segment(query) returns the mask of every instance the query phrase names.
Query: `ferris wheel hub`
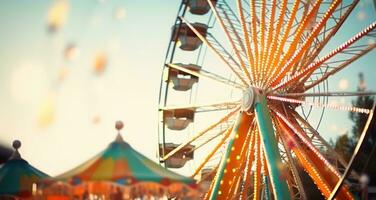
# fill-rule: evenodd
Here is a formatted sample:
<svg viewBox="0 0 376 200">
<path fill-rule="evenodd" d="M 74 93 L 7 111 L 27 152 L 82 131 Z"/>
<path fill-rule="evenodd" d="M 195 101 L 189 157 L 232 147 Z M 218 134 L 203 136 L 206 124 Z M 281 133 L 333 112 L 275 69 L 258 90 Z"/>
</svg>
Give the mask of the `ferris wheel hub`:
<svg viewBox="0 0 376 200">
<path fill-rule="evenodd" d="M 242 111 L 249 113 L 252 112 L 253 109 L 256 102 L 257 102 L 257 98 L 262 92 L 259 88 L 251 87 L 244 91 L 243 90 L 243 94 L 241 106 Z"/>
</svg>

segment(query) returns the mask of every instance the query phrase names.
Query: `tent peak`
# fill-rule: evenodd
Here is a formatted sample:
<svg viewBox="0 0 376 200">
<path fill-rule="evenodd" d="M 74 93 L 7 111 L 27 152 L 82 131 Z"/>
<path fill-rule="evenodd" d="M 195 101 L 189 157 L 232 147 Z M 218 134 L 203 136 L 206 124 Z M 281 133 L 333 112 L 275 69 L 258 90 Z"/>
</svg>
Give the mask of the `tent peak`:
<svg viewBox="0 0 376 200">
<path fill-rule="evenodd" d="M 124 142 L 124 141 L 120 133 L 120 131 L 124 126 L 123 122 L 119 120 L 120 121 L 116 121 L 115 126 L 115 127 L 118 131 L 118 133 L 115 141 L 118 142 Z"/>
<path fill-rule="evenodd" d="M 15 150 L 9 160 L 18 160 L 22 159 L 20 154 L 18 150 L 21 146 L 21 142 L 18 140 L 14 140 L 12 145 Z"/>
<path fill-rule="evenodd" d="M 118 133 L 116 137 L 115 142 L 117 142 L 120 143 L 118 142 L 123 143 L 124 141 L 124 140 L 120 133 Z"/>
</svg>

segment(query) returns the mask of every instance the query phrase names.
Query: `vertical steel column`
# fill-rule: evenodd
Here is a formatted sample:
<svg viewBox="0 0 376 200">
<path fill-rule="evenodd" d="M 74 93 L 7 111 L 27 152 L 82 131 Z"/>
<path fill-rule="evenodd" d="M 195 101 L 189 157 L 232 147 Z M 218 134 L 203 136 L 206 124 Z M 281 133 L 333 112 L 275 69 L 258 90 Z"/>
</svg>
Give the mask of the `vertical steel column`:
<svg viewBox="0 0 376 200">
<path fill-rule="evenodd" d="M 258 95 L 257 99 L 255 103 L 255 110 L 256 118 L 261 137 L 262 141 L 264 147 L 266 160 L 268 164 L 268 170 L 270 177 L 271 183 L 276 200 L 286 200 L 291 199 L 290 195 L 286 181 L 281 179 L 281 169 L 282 163 L 279 152 L 278 148 L 278 144 L 275 136 L 273 127 L 268 107 L 267 108 L 266 97 L 263 95 Z"/>
</svg>

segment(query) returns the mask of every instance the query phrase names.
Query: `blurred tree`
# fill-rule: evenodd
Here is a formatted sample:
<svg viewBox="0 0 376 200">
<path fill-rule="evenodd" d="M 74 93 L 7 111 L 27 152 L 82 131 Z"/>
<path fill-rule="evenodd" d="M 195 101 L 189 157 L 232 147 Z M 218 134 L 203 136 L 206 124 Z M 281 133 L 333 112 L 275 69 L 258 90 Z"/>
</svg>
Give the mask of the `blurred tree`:
<svg viewBox="0 0 376 200">
<path fill-rule="evenodd" d="M 298 167 L 298 172 L 302 182 L 307 198 L 308 199 L 320 200 L 324 200 L 325 199 L 318 188 L 315 184 L 310 176 L 300 167 Z"/>
<path fill-rule="evenodd" d="M 336 141 L 334 145 L 335 150 L 344 157 L 347 161 L 351 159 L 350 158 L 354 149 L 354 145 L 353 142 L 352 137 L 347 134 L 342 134 L 344 135 L 339 136 Z"/>
<path fill-rule="evenodd" d="M 376 185 L 376 159 L 372 159 L 376 157 L 376 119 L 374 115 L 367 130 L 367 136 L 365 139 L 361 149 L 353 165 L 353 169 L 362 174 L 364 173 L 370 176 L 370 185 Z M 368 116 L 360 113 L 356 113 L 352 112 L 349 116 L 354 123 L 352 130 L 352 136 L 351 140 L 346 144 L 351 148 L 350 151 L 352 153 L 367 121 Z M 371 109 L 373 105 L 374 101 L 374 97 L 368 96 L 361 96 L 356 99 L 352 102 L 353 106 Z M 362 72 L 359 75 L 359 82 L 358 91 L 366 91 L 366 86 Z M 346 158 L 350 158 L 351 154 L 350 153 L 350 157 L 346 156 Z"/>
<path fill-rule="evenodd" d="M 356 158 L 355 159 L 352 168 L 354 170 L 360 175 L 365 174 L 369 177 L 370 181 L 369 185 L 374 186 L 376 185 L 376 159 L 374 159 L 376 156 L 376 118 L 374 115 L 367 130 L 367 135 Z M 350 112 L 349 117 L 354 123 L 350 134 L 346 134 L 341 136 L 337 138 L 333 145 L 336 151 L 342 154 L 345 159 L 349 161 L 356 146 L 360 136 L 362 133 L 368 119 L 368 115 L 362 114 L 360 113 Z M 366 108 L 371 109 L 373 105 L 374 101 L 374 97 L 370 96 L 360 96 L 355 99 L 351 104 L 355 107 Z M 366 91 L 366 86 L 363 75 L 361 72 L 359 75 L 359 80 L 358 91 Z"/>
</svg>

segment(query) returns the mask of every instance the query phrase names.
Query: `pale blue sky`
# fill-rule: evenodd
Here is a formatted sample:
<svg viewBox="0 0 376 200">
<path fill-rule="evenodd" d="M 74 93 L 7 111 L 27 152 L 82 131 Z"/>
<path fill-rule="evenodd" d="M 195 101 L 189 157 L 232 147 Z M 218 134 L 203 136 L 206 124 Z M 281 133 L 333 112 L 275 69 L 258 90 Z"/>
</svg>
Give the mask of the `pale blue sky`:
<svg viewBox="0 0 376 200">
<path fill-rule="evenodd" d="M 52 175 L 61 173 L 71 168 L 105 148 L 107 144 L 115 138 L 114 121 L 123 120 L 125 124 L 123 136 L 130 144 L 152 159 L 156 160 L 158 110 L 158 96 L 161 72 L 172 26 L 174 22 L 180 1 L 164 0 L 141 1 L 121 0 L 106 0 L 102 2 L 95 0 L 70 1 L 70 7 L 65 25 L 56 34 L 49 34 L 46 30 L 46 15 L 54 1 L 40 0 L 36 1 L 0 0 L 0 135 L 0 143 L 10 144 L 13 139 L 20 139 L 23 143 L 21 154 L 38 168 Z M 376 89 L 375 51 L 359 62 L 355 62 L 353 67 L 338 74 L 339 76 L 331 80 L 330 90 L 339 91 L 338 83 L 342 78 L 349 81 L 348 91 L 356 90 L 358 72 L 364 70 L 369 89 Z M 334 49 L 336 45 L 351 37 L 376 18 L 373 5 L 370 0 L 362 0 L 344 27 L 339 37 L 329 45 L 328 50 Z M 351 126 L 347 119 L 347 113 L 329 114 L 324 118 L 325 122 L 321 129 L 329 137 L 340 134 Z M 99 52 L 107 52 L 109 64 L 102 75 L 95 75 L 92 71 L 93 56 Z M 38 112 L 43 105 L 54 109 L 54 119 L 48 127 L 38 127 Z M 62 56 L 65 46 L 72 42 L 76 44 L 79 51 L 77 58 L 72 61 L 65 61 Z M 208 102 L 217 100 L 215 91 L 221 91 L 215 85 L 211 97 L 204 93 L 198 99 Z M 57 81 L 57 74 L 62 67 L 67 68 L 69 72 L 63 82 Z M 120 8 L 125 9 L 125 18 L 121 20 L 114 19 L 114 12 Z M 214 58 L 209 58 L 205 63 L 214 65 Z M 358 13 L 365 13 L 364 19 L 359 20 Z M 97 115 L 100 119 L 99 123 L 92 122 Z"/>
<path fill-rule="evenodd" d="M 54 175 L 70 168 L 102 150 L 116 135 L 114 124 L 115 120 L 123 120 L 125 124 L 123 134 L 127 141 L 150 157 L 155 159 L 157 140 L 157 116 L 159 81 L 172 23 L 174 22 L 179 2 L 156 1 L 106 1 L 102 3 L 95 0 L 70 1 L 70 8 L 66 24 L 55 35 L 46 33 L 46 18 L 48 10 L 54 1 L 0 1 L 0 23 L 2 28 L 0 41 L 0 142 L 8 144 L 16 138 L 24 142 L 21 151 L 23 156 L 40 169 Z M 37 114 L 42 103 L 48 98 L 49 92 L 54 94 L 55 119 L 50 126 L 41 129 L 37 124 Z M 104 50 L 108 55 L 109 63 L 103 75 L 97 76 L 92 73 L 91 65 L 94 55 Z M 66 43 L 75 42 L 78 46 L 80 54 L 76 60 L 66 63 L 62 57 Z M 61 67 L 67 67 L 70 71 L 63 83 L 57 84 L 56 77 Z M 124 20 L 114 20 L 114 10 L 120 7 L 126 11 Z M 101 119 L 100 123 L 92 124 L 92 118 L 98 115 Z"/>
</svg>

